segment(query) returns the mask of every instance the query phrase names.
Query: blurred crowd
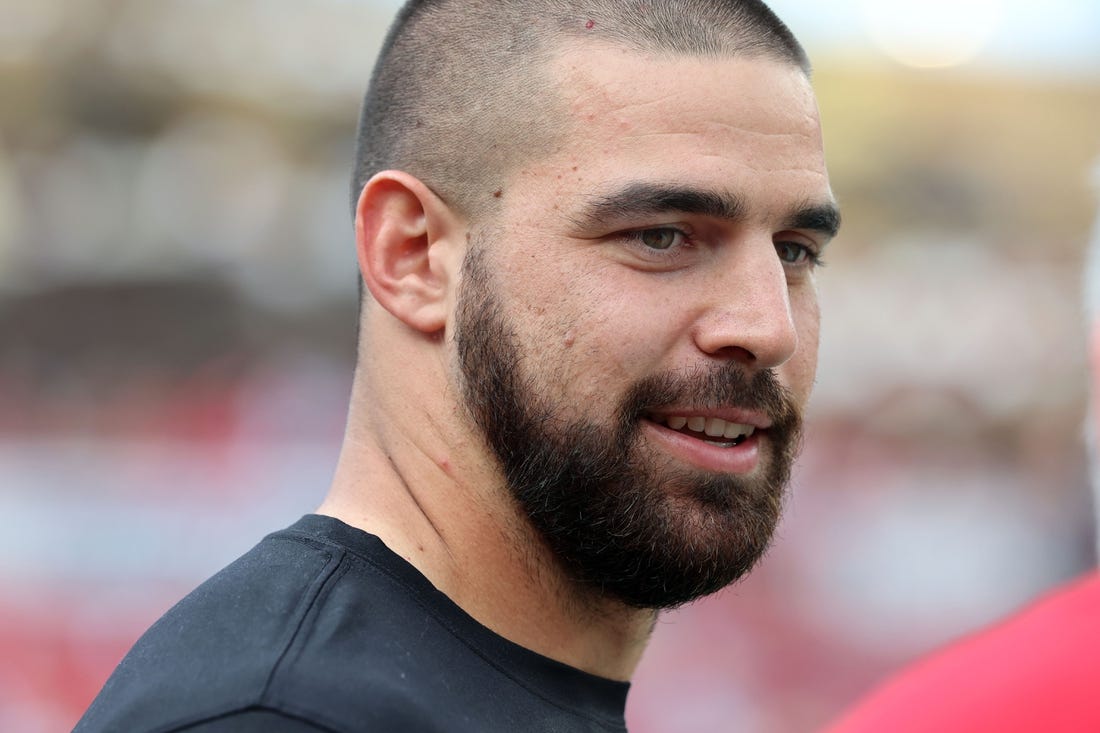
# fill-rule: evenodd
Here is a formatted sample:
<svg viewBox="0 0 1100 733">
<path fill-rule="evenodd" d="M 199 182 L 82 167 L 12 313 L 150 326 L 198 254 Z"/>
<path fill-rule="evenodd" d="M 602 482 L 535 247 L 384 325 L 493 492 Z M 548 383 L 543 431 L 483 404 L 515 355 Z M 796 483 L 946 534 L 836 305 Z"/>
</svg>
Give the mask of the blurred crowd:
<svg viewBox="0 0 1100 733">
<path fill-rule="evenodd" d="M 313 509 L 327 485 L 341 433 L 354 353 L 356 288 L 347 184 L 359 98 L 395 3 L 159 0 L 0 0 L 0 588 L 0 729 L 31 733 L 70 727 L 140 630 L 190 587 L 263 536 Z M 821 724 L 887 670 L 1008 610 L 1092 563 L 1094 541 L 1081 429 L 1085 406 L 1084 352 L 1079 300 L 1080 261 L 1095 205 L 1088 184 L 1090 162 L 1100 151 L 1100 71 L 1067 79 L 903 70 L 873 59 L 815 55 L 831 173 L 847 221 L 820 277 L 824 327 L 821 361 L 802 460 L 776 546 L 757 574 L 732 590 L 664 618 L 639 674 L 628 717 L 636 732 L 727 730 L 789 733 Z"/>
</svg>

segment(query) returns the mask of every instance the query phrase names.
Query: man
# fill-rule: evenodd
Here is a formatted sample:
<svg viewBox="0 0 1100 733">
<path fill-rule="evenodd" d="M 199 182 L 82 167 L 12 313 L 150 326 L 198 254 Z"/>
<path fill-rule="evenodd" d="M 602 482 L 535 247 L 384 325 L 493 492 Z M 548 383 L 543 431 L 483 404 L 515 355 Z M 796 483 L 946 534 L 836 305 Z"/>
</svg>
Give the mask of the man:
<svg viewBox="0 0 1100 733">
<path fill-rule="evenodd" d="M 1100 575 L 1095 570 L 1054 591 L 1009 618 L 966 637 L 899 672 L 830 727 L 827 733 L 922 733 L 929 730 L 938 733 L 1093 733 L 1100 730 L 1100 697 L 1096 694 L 1100 675 Z M 1086 308 L 1090 322 L 1089 343 L 1092 400 L 1088 436 L 1095 492 L 1100 486 L 1096 474 L 1100 452 L 1095 420 L 1100 411 L 1100 240 L 1100 220 L 1098 216 L 1089 253 L 1086 274 Z"/>
<path fill-rule="evenodd" d="M 365 100 L 354 185 L 356 243 L 363 284 L 359 354 L 346 437 L 330 493 L 317 513 L 274 535 L 182 601 L 137 643 L 86 714 L 77 730 L 563 731 L 622 731 L 626 690 L 658 612 L 718 590 L 747 572 L 764 550 L 775 525 L 815 368 L 818 326 L 814 268 L 839 222 L 825 172 L 818 116 L 803 52 L 786 27 L 757 0 L 514 0 L 420 0 L 407 4 L 387 38 Z"/>
</svg>

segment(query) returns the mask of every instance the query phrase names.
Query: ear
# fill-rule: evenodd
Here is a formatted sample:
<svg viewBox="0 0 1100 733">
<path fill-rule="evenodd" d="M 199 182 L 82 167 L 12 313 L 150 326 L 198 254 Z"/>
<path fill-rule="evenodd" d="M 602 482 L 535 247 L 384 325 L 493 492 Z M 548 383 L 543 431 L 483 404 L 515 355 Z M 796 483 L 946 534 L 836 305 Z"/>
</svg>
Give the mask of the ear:
<svg viewBox="0 0 1100 733">
<path fill-rule="evenodd" d="M 447 319 L 452 286 L 456 285 L 463 254 L 465 225 L 446 204 L 419 179 L 400 171 L 383 171 L 372 177 L 364 187 L 357 205 L 355 225 L 356 245 L 360 271 L 366 286 L 376 301 L 396 318 L 412 328 L 425 333 L 434 333 L 443 329 Z"/>
</svg>

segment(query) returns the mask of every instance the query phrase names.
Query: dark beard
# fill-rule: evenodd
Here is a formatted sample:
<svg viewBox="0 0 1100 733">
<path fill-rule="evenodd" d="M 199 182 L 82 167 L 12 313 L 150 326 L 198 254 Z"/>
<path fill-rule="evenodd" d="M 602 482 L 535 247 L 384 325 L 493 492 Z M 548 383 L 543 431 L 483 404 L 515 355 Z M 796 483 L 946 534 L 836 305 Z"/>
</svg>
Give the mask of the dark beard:
<svg viewBox="0 0 1100 733">
<path fill-rule="evenodd" d="M 692 373 L 665 373 L 640 380 L 624 395 L 611 426 L 563 419 L 548 386 L 538 384 L 530 372 L 549 355 L 527 359 L 491 290 L 491 279 L 476 245 L 465 261 L 455 334 L 466 406 L 498 460 L 514 498 L 575 581 L 635 608 L 673 608 L 725 587 L 747 573 L 766 550 L 780 516 L 783 499 L 799 437 L 800 415 L 772 372 L 762 370 L 749 378 L 735 362 Z M 684 467 L 659 466 L 642 450 L 641 421 L 649 411 L 675 403 L 703 408 L 733 405 L 763 412 L 773 421 L 761 445 L 762 475 L 751 477 L 714 474 Z"/>
</svg>

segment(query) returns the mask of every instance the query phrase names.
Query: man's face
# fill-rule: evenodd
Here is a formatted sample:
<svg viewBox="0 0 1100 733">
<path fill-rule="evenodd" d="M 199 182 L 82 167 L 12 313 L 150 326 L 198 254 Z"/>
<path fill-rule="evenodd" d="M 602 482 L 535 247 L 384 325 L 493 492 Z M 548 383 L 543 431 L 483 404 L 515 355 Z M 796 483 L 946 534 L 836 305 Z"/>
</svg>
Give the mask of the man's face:
<svg viewBox="0 0 1100 733">
<path fill-rule="evenodd" d="M 519 504 L 575 579 L 635 607 L 675 606 L 719 589 L 746 572 L 764 551 L 776 523 L 816 362 L 818 319 L 813 265 L 835 226 L 813 94 L 799 69 L 763 60 L 652 59 L 618 49 L 588 47 L 561 55 L 556 69 L 569 111 L 566 139 L 559 152 L 519 170 L 501 193 L 501 210 L 470 248 L 454 321 L 464 397 Z"/>
</svg>

